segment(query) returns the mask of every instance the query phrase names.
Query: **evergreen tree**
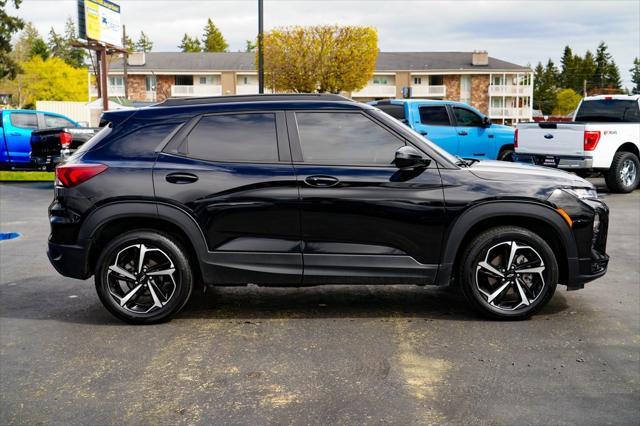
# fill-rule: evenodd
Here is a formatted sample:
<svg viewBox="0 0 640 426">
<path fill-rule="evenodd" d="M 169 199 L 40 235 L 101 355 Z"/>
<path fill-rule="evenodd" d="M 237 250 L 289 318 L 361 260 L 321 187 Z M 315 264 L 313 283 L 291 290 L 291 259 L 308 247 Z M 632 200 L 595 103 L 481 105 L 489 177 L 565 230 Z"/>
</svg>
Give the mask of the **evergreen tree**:
<svg viewBox="0 0 640 426">
<path fill-rule="evenodd" d="M 250 40 L 246 40 L 246 43 L 245 52 L 253 52 L 255 51 L 257 47 L 257 43 Z"/>
<path fill-rule="evenodd" d="M 11 39 L 14 33 L 20 30 L 24 27 L 24 22 L 19 16 L 11 16 L 7 14 L 6 0 L 0 1 L 0 79 L 7 77 L 11 79 L 15 78 L 20 69 L 20 67 L 11 54 L 12 52 Z M 22 0 L 12 0 L 15 9 L 19 8 Z"/>
<path fill-rule="evenodd" d="M 564 49 L 563 55 L 561 59 L 561 68 L 559 86 L 566 88 L 570 88 L 574 89 L 576 80 L 576 65 L 579 60 L 579 56 L 573 54 L 572 49 L 567 45 Z"/>
<path fill-rule="evenodd" d="M 594 56 L 591 51 L 587 50 L 584 57 L 581 62 L 581 65 L 579 71 L 579 75 L 581 80 L 581 84 L 584 84 L 584 80 L 586 80 L 587 89 L 596 86 L 595 75 L 596 68 L 596 64 Z M 580 93 L 582 93 L 582 89 L 581 87 Z"/>
<path fill-rule="evenodd" d="M 214 24 L 209 17 L 207 24 L 204 29 L 203 39 L 202 40 L 203 50 L 207 52 L 225 52 L 228 48 L 228 44 L 220 31 Z"/>
<path fill-rule="evenodd" d="M 129 52 L 130 53 L 136 51 L 136 44 L 133 39 L 130 36 L 126 35 L 125 36 L 123 44 L 123 48 Z"/>
<path fill-rule="evenodd" d="M 543 114 L 547 115 L 551 114 L 556 104 L 556 92 L 557 82 L 559 74 L 552 60 L 549 59 L 546 67 L 539 62 L 534 71 L 534 92 L 533 96 L 534 104 L 534 108 L 541 110 Z"/>
<path fill-rule="evenodd" d="M 153 43 L 149 37 L 142 31 L 141 31 L 139 40 L 136 44 L 136 48 L 138 51 L 147 52 L 151 51 L 153 47 Z"/>
<path fill-rule="evenodd" d="M 33 45 L 36 39 L 41 38 L 35 26 L 31 22 L 27 22 L 24 27 L 23 31 L 21 31 L 11 53 L 15 61 L 20 62 L 28 61 L 31 58 Z"/>
<path fill-rule="evenodd" d="M 33 41 L 29 57 L 32 58 L 35 56 L 40 56 L 43 60 L 47 60 L 50 56 L 50 51 L 48 45 L 40 36 Z"/>
<path fill-rule="evenodd" d="M 617 65 L 613 59 L 612 59 L 608 65 L 606 72 L 606 88 L 613 88 L 619 90 L 622 88 L 622 84 L 619 69 Z"/>
<path fill-rule="evenodd" d="M 67 56 L 63 59 L 70 65 L 76 68 L 79 68 L 85 66 L 86 54 L 85 50 L 80 48 L 75 47 L 71 44 L 77 41 L 77 34 L 75 24 L 72 18 L 69 17 L 65 24 L 64 38 L 66 42 L 68 47 Z"/>
<path fill-rule="evenodd" d="M 192 37 L 185 33 L 182 40 L 180 45 L 178 46 L 182 52 L 201 52 L 202 50 L 200 45 L 200 41 L 196 37 Z"/>
<path fill-rule="evenodd" d="M 602 41 L 598 46 L 596 53 L 595 60 L 594 82 L 599 88 L 607 87 L 608 74 L 610 70 L 611 55 L 608 51 L 607 45 Z"/>
<path fill-rule="evenodd" d="M 631 80 L 634 85 L 631 92 L 633 94 L 640 94 L 640 58 L 636 57 L 633 62 L 633 68 L 630 69 L 631 75 Z"/>
</svg>

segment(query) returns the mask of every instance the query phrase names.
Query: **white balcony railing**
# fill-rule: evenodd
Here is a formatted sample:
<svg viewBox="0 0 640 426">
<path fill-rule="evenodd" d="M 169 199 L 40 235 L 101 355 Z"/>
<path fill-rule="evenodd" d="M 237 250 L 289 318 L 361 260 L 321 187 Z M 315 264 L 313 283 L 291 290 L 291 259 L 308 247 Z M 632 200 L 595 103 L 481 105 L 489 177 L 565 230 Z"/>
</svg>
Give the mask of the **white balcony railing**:
<svg viewBox="0 0 640 426">
<path fill-rule="evenodd" d="M 258 85 L 248 84 L 238 84 L 236 87 L 236 94 L 240 95 L 253 94 L 258 94 L 259 90 L 259 89 Z"/>
<path fill-rule="evenodd" d="M 506 107 L 491 107 L 489 111 L 490 117 L 495 118 L 514 118 L 523 119 L 521 118 L 531 119 L 531 110 L 527 107 L 522 108 Z"/>
<path fill-rule="evenodd" d="M 446 97 L 446 86 L 442 85 L 412 85 L 412 92 L 411 97 Z"/>
<path fill-rule="evenodd" d="M 107 89 L 108 93 L 107 93 L 109 97 L 124 97 L 125 95 L 125 90 L 124 85 L 109 85 Z M 94 97 L 98 97 L 98 92 L 97 87 L 93 86 L 91 86 L 90 91 L 90 96 Z"/>
<path fill-rule="evenodd" d="M 171 88 L 171 97 L 208 96 L 218 96 L 222 95 L 222 85 L 202 85 L 173 85 Z"/>
<path fill-rule="evenodd" d="M 489 96 L 532 96 L 533 90 L 532 86 L 528 85 L 489 85 Z"/>
<path fill-rule="evenodd" d="M 396 89 L 395 85 L 374 85 L 376 84 L 366 86 L 359 91 L 352 93 L 352 97 L 396 97 Z"/>
</svg>

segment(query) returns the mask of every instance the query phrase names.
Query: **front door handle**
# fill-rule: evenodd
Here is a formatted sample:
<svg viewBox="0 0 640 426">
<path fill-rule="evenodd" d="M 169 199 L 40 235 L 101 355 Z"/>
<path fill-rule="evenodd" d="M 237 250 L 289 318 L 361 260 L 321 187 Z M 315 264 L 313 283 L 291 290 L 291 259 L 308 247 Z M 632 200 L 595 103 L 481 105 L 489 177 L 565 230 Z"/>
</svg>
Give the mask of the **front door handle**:
<svg viewBox="0 0 640 426">
<path fill-rule="evenodd" d="M 171 173 L 166 176 L 166 181 L 173 184 L 187 184 L 195 182 L 198 180 L 198 176 L 190 173 Z"/>
<path fill-rule="evenodd" d="M 309 176 L 305 179 L 305 183 L 310 186 L 315 187 L 332 187 L 338 184 L 340 182 L 337 178 L 330 176 L 318 175 L 313 176 Z"/>
<path fill-rule="evenodd" d="M 420 133 L 420 134 L 425 136 L 428 135 L 428 132 L 423 130 L 418 132 Z"/>
<path fill-rule="evenodd" d="M 462 130 L 463 131 L 459 131 L 458 134 L 458 135 L 465 136 L 469 134 L 466 131 Z"/>
</svg>

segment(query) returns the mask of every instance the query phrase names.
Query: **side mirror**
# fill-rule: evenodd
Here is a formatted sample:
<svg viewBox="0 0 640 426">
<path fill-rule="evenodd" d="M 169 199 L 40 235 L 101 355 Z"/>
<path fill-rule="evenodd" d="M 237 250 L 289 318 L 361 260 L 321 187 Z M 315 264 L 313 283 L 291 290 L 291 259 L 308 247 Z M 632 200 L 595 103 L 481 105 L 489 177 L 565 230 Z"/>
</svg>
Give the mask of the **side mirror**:
<svg viewBox="0 0 640 426">
<path fill-rule="evenodd" d="M 78 126 L 81 127 L 89 127 L 89 123 L 86 121 L 80 121 L 79 123 L 78 121 Z"/>
<path fill-rule="evenodd" d="M 492 123 L 492 122 L 490 118 L 486 116 L 484 116 L 483 119 L 483 126 L 486 127 L 490 127 Z"/>
<path fill-rule="evenodd" d="M 426 158 L 417 150 L 411 146 L 403 146 L 398 149 L 395 153 L 395 157 L 393 163 L 395 166 L 401 170 L 410 170 L 418 168 L 424 168 L 429 165 L 431 160 Z"/>
</svg>

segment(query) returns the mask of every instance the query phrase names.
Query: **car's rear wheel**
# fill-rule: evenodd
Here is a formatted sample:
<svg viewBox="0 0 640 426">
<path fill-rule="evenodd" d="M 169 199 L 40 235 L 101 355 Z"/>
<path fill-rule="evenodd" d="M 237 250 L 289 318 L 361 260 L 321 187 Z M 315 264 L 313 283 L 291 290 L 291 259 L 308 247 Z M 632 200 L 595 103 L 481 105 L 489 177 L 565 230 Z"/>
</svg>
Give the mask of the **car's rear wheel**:
<svg viewBox="0 0 640 426">
<path fill-rule="evenodd" d="M 513 162 L 514 150 L 512 149 L 507 148 L 500 151 L 500 152 L 497 159 L 501 161 Z"/>
<path fill-rule="evenodd" d="M 490 229 L 477 236 L 466 248 L 461 259 L 460 280 L 464 294 L 472 306 L 485 316 L 495 319 L 505 319 L 510 320 L 526 319 L 541 309 L 553 297 L 558 279 L 558 267 L 554 252 L 540 236 L 524 228 L 509 226 L 503 226 Z"/>
<path fill-rule="evenodd" d="M 181 309 L 189 299 L 193 286 L 193 276 L 186 253 L 180 242 L 168 235 L 151 230 L 141 230 L 126 233 L 114 239 L 103 249 L 96 265 L 95 284 L 100 299 L 106 308 L 115 316 L 129 323 L 136 324 L 151 324 L 167 320 Z"/>
<path fill-rule="evenodd" d="M 610 191 L 620 193 L 627 193 L 632 191 L 637 188 L 640 181 L 640 162 L 638 158 L 634 153 L 621 151 L 616 153 L 613 160 L 610 168 L 605 175 L 606 184 Z"/>
</svg>

